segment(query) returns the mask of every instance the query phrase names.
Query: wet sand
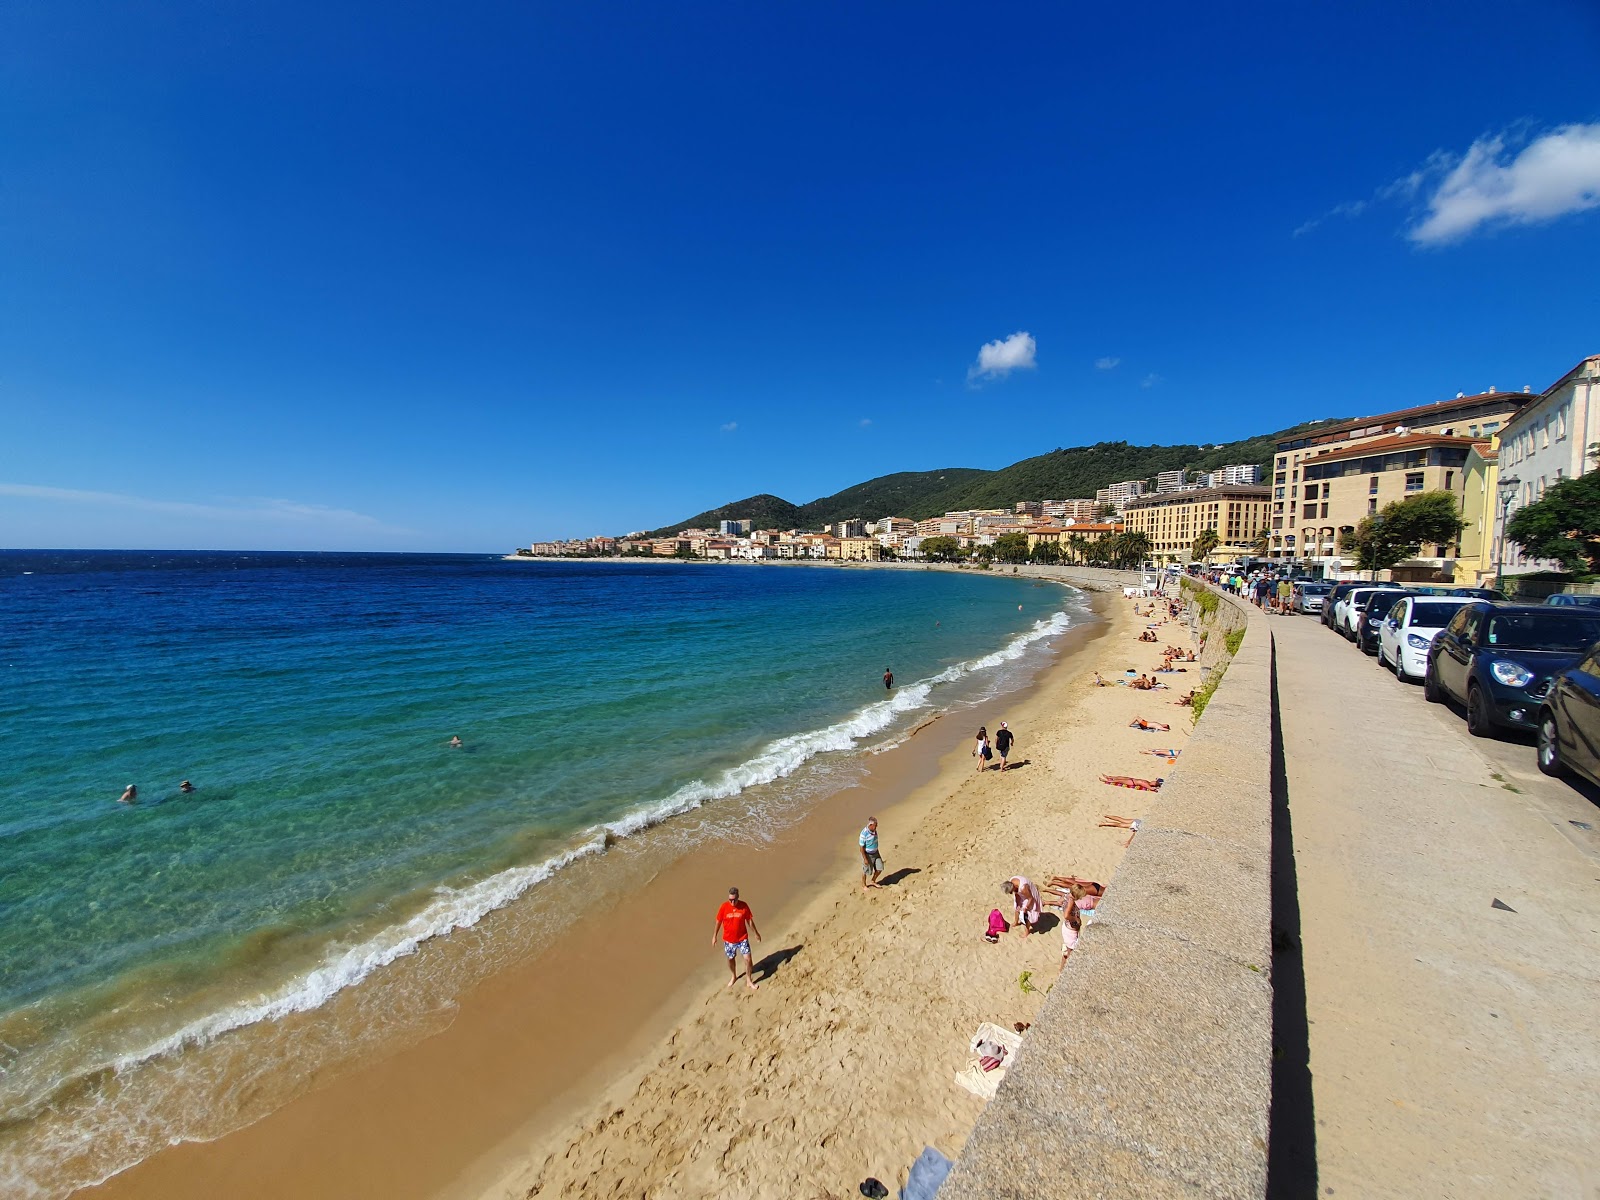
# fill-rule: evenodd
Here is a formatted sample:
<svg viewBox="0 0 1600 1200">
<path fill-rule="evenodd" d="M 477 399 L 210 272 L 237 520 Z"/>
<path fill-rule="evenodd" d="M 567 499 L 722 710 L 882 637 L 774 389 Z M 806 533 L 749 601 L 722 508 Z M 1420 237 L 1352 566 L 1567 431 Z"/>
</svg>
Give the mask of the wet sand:
<svg viewBox="0 0 1600 1200">
<path fill-rule="evenodd" d="M 1156 776 L 1164 765 L 1138 750 L 1182 743 L 1190 723 L 1172 695 L 1086 687 L 1094 672 L 1151 667 L 1159 647 L 1130 645 L 1137 627 L 1124 600 L 1099 599 L 1112 621 L 1069 633 L 1057 662 L 1027 691 L 1001 703 L 1018 736 L 1022 770 L 978 776 L 968 755 L 970 729 L 935 720 L 902 747 L 874 757 L 865 784 L 835 794 L 768 844 L 717 838 L 676 857 L 625 843 L 553 880 L 543 902 L 581 912 L 585 895 L 600 900 L 532 958 L 494 974 L 461 998 L 443 1031 L 331 1080 L 251 1126 L 209 1144 L 173 1147 L 87 1194 L 98 1197 L 602 1195 L 801 1194 L 845 1194 L 868 1173 L 893 1183 L 925 1143 L 956 1153 L 982 1104 L 950 1082 L 978 1020 L 1029 1021 L 1060 961 L 1057 931 L 989 946 L 978 937 L 989 907 L 1007 908 L 997 884 L 1010 873 L 1073 872 L 1106 879 L 1120 857 L 1124 833 L 1094 828 L 1101 811 L 1138 815 L 1141 794 L 1107 788 L 1094 778 L 1100 771 Z M 765 940 L 755 947 L 760 992 L 731 991 L 709 919 L 728 885 L 737 883 L 753 906 Z M 862 894 L 853 835 L 869 813 L 879 815 L 889 888 Z M 1175 723 L 1173 735 L 1140 734 L 1126 728 L 1133 713 Z M 485 938 L 515 916 L 496 914 L 480 927 Z M 1022 970 L 1033 970 L 1037 993 L 1018 986 Z"/>
</svg>

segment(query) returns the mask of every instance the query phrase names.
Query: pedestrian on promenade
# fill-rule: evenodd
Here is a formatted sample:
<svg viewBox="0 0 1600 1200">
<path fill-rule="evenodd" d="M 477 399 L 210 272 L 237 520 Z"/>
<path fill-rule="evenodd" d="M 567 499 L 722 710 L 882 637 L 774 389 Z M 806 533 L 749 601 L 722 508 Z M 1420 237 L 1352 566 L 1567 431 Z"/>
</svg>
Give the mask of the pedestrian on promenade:
<svg viewBox="0 0 1600 1200">
<path fill-rule="evenodd" d="M 739 888 L 733 887 L 728 890 L 728 898 L 717 911 L 714 947 L 720 939 L 729 966 L 731 978 L 727 986 L 732 988 L 738 979 L 737 959 L 743 958 L 748 988 L 752 991 L 759 990 L 754 981 L 749 933 L 753 933 L 759 942 L 761 938 L 750 907 L 740 899 Z"/>
<path fill-rule="evenodd" d="M 981 726 L 977 732 L 975 745 L 972 754 L 978 758 L 978 764 L 977 769 L 980 773 L 986 770 L 992 755 L 986 727 Z"/>
<path fill-rule="evenodd" d="M 878 880 L 883 871 L 883 861 L 880 855 L 877 829 L 878 825 L 876 818 L 871 816 L 859 835 L 858 844 L 863 860 L 862 876 L 863 880 L 862 891 L 880 887 Z"/>
<path fill-rule="evenodd" d="M 1000 769 L 1002 773 L 1008 769 L 1008 756 L 1015 740 L 1013 733 L 1008 727 L 1006 722 L 1002 721 L 999 725 L 994 740 L 994 746 L 1000 760 Z"/>
</svg>

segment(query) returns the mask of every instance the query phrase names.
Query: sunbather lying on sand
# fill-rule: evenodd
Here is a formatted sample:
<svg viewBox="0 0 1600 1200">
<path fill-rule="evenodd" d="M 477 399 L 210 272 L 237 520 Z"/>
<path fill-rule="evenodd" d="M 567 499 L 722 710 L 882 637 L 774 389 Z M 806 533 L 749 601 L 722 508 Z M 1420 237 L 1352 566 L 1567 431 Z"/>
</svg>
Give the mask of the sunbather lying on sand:
<svg viewBox="0 0 1600 1200">
<path fill-rule="evenodd" d="M 1155 756 L 1163 758 L 1171 764 L 1182 751 L 1175 748 L 1164 748 L 1162 749 L 1150 749 L 1142 750 L 1141 753 Z"/>
<path fill-rule="evenodd" d="M 1158 791 L 1163 783 L 1164 779 L 1149 780 L 1126 776 L 1101 775 L 1099 780 L 1110 785 L 1145 791 Z"/>
<path fill-rule="evenodd" d="M 1129 830 L 1129 837 L 1123 842 L 1124 847 L 1130 846 L 1133 839 L 1141 827 L 1141 820 L 1106 813 L 1099 824 L 1100 828 L 1117 828 Z"/>
<path fill-rule="evenodd" d="M 1150 722 L 1142 717 L 1136 717 L 1130 722 L 1129 727 L 1145 731 L 1170 731 L 1170 724 Z"/>
<path fill-rule="evenodd" d="M 1192 707 L 1195 696 L 1195 689 L 1191 691 L 1173 703 L 1181 706 L 1188 707 Z"/>
</svg>

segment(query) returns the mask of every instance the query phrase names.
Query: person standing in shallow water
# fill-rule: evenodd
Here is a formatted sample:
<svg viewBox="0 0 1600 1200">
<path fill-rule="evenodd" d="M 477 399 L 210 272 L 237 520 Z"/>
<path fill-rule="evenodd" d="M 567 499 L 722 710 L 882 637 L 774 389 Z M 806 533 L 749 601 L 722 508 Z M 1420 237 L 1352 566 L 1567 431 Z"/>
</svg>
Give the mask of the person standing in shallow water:
<svg viewBox="0 0 1600 1200">
<path fill-rule="evenodd" d="M 714 935 L 714 947 L 721 940 L 730 971 L 731 978 L 726 987 L 732 988 L 738 979 L 737 959 L 743 958 L 748 988 L 752 991 L 759 990 L 754 981 L 749 934 L 754 933 L 758 942 L 761 938 L 750 907 L 740 899 L 738 887 L 729 888 L 728 898 L 718 910 Z"/>
<path fill-rule="evenodd" d="M 886 667 L 883 677 L 883 682 L 886 689 L 892 689 L 894 680 L 894 676 L 890 668 Z"/>
</svg>

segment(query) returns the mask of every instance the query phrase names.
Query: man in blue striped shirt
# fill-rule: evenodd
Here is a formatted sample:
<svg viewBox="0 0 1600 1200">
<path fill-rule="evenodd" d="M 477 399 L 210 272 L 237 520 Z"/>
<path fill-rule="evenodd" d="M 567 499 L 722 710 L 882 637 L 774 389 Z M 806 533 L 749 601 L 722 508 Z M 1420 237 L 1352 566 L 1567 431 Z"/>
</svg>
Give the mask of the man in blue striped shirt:
<svg viewBox="0 0 1600 1200">
<path fill-rule="evenodd" d="M 883 861 L 879 853 L 876 817 L 871 817 L 860 833 L 858 841 L 863 860 L 863 890 L 879 887 L 878 879 L 883 870 Z"/>
</svg>

